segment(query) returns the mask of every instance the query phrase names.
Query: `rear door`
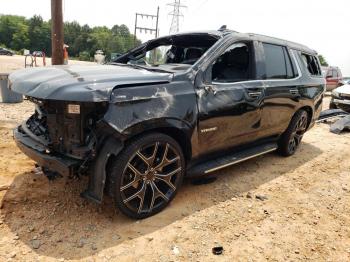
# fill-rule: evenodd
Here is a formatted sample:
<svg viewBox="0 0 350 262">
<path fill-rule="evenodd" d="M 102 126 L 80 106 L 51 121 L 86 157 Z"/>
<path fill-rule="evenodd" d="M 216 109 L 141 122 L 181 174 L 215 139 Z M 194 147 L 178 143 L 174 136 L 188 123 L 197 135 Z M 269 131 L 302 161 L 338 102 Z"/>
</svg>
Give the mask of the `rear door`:
<svg viewBox="0 0 350 262">
<path fill-rule="evenodd" d="M 251 142 L 259 138 L 261 119 L 262 103 L 264 99 L 264 89 L 262 81 L 255 80 L 255 68 L 256 62 L 253 42 L 239 42 L 228 45 L 224 51 L 216 55 L 208 68 L 205 72 L 205 80 L 201 86 L 197 86 L 197 90 L 199 114 L 198 133 L 200 148 L 203 154 L 214 152 L 224 149 Z"/>
<path fill-rule="evenodd" d="M 300 97 L 299 90 L 300 80 L 299 82 L 300 70 L 298 70 L 295 58 L 291 50 L 284 46 L 267 43 L 260 43 L 264 54 L 265 68 L 265 93 L 264 104 L 262 112 L 262 135 L 266 137 L 278 135 L 286 129 L 296 109 Z"/>
</svg>

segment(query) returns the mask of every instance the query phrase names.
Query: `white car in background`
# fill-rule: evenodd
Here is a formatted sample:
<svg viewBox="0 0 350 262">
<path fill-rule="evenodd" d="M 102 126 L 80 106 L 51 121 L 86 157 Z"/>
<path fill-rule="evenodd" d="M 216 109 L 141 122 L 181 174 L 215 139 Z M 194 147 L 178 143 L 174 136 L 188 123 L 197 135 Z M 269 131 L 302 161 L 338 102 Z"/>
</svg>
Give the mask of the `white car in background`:
<svg viewBox="0 0 350 262">
<path fill-rule="evenodd" d="M 348 84 L 350 84 L 350 77 L 343 77 L 342 83 L 343 85 Z"/>
<path fill-rule="evenodd" d="M 345 111 L 350 113 L 350 84 L 348 83 L 333 90 L 332 92 L 332 96 L 330 104 L 330 108 L 333 109 L 339 108 Z"/>
</svg>

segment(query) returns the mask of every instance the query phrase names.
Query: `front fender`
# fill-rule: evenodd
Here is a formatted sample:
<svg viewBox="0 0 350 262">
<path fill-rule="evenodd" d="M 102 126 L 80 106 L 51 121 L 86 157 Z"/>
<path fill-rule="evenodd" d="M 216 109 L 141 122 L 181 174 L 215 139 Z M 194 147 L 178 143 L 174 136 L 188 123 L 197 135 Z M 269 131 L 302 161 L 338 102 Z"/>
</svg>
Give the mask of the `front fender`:
<svg viewBox="0 0 350 262">
<path fill-rule="evenodd" d="M 125 135 L 129 137 L 151 129 L 165 127 L 174 127 L 185 130 L 193 130 L 196 124 L 197 116 L 197 107 L 196 98 L 193 87 L 189 81 L 181 81 L 176 83 L 164 84 L 158 84 L 147 86 L 139 86 L 124 88 L 116 88 L 111 95 L 111 100 L 107 111 L 103 119 L 107 123 L 120 134 Z"/>
</svg>

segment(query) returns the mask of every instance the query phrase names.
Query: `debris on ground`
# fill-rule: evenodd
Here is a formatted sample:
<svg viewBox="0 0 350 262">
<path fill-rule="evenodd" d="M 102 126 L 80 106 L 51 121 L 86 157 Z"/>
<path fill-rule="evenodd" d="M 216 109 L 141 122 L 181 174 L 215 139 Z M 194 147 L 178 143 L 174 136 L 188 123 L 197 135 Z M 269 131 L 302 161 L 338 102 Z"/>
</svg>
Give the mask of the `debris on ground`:
<svg viewBox="0 0 350 262">
<path fill-rule="evenodd" d="M 175 255 L 179 255 L 180 253 L 180 251 L 178 247 L 177 246 L 173 246 L 172 249 L 173 254 Z"/>
<path fill-rule="evenodd" d="M 349 113 L 340 109 L 328 109 L 321 112 L 318 120 L 316 121 L 319 122 L 325 122 L 335 118 L 343 117 L 349 115 Z"/>
<path fill-rule="evenodd" d="M 259 194 L 255 196 L 256 198 L 257 199 L 261 201 L 269 200 L 268 199 L 268 197 L 264 195 Z"/>
<path fill-rule="evenodd" d="M 212 253 L 215 255 L 221 255 L 223 252 L 223 247 L 221 246 L 216 246 L 212 248 Z"/>
<path fill-rule="evenodd" d="M 8 190 L 10 187 L 11 186 L 5 185 L 0 185 L 0 192 L 3 191 Z"/>
<path fill-rule="evenodd" d="M 350 116 L 347 116 L 337 121 L 333 124 L 331 125 L 330 130 L 332 133 L 339 134 L 344 131 L 350 131 Z"/>
</svg>

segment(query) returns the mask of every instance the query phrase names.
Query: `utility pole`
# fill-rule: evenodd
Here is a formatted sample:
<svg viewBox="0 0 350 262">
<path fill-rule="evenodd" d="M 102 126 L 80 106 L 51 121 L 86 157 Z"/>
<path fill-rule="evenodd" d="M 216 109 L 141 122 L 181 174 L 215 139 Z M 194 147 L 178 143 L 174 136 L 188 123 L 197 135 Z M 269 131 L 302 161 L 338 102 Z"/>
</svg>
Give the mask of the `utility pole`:
<svg viewBox="0 0 350 262">
<path fill-rule="evenodd" d="M 175 2 L 167 4 L 172 7 L 173 7 L 173 11 L 168 14 L 172 16 L 172 21 L 171 26 L 169 32 L 171 34 L 178 33 L 180 29 L 179 22 L 179 18 L 184 16 L 183 15 L 180 10 L 181 8 L 185 8 L 188 6 L 182 5 L 181 4 L 181 0 L 175 0 L 173 1 Z"/>
<path fill-rule="evenodd" d="M 52 65 L 61 65 L 64 63 L 63 48 L 64 41 L 63 22 L 62 4 L 62 0 L 51 0 L 51 10 L 52 30 L 51 34 L 52 54 Z"/>
<path fill-rule="evenodd" d="M 145 31 L 145 33 L 148 33 L 148 30 L 151 34 L 154 33 L 156 39 L 159 35 L 159 6 L 157 9 L 157 15 L 152 15 L 141 13 L 136 13 L 135 19 L 134 38 L 134 45 L 136 45 L 136 41 L 137 37 L 136 38 L 137 30 L 141 31 L 139 32 Z M 138 26 L 139 23 L 138 20 L 139 17 L 149 19 L 156 19 L 156 24 L 155 28 L 150 28 Z"/>
</svg>

